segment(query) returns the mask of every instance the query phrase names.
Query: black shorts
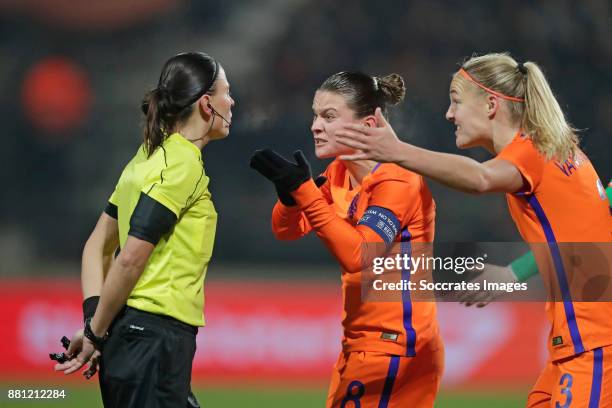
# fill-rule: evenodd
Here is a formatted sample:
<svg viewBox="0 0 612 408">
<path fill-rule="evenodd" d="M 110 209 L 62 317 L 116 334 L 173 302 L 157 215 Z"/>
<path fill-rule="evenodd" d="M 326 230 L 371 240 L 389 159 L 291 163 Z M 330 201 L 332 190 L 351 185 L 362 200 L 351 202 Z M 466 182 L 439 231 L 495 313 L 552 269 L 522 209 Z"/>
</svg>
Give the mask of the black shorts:
<svg viewBox="0 0 612 408">
<path fill-rule="evenodd" d="M 99 378 L 104 407 L 130 408 L 143 407 L 150 408 L 185 407 L 190 387 L 192 363 L 196 348 L 197 327 L 191 326 L 169 317 L 157 315 L 126 307 L 113 324 L 109 338 L 104 347 L 100 361 Z"/>
</svg>

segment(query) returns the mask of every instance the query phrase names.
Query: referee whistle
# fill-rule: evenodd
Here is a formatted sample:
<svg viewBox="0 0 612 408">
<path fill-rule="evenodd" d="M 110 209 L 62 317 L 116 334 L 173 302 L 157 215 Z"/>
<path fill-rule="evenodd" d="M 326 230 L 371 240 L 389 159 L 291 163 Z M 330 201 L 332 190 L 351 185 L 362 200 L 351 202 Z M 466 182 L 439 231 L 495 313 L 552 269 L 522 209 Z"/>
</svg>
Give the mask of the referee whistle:
<svg viewBox="0 0 612 408">
<path fill-rule="evenodd" d="M 50 359 L 56 361 L 61 364 L 69 360 L 70 358 L 63 352 L 59 353 L 49 353 Z M 64 335 L 61 339 L 61 343 L 63 347 L 67 350 L 70 344 L 70 340 L 65 336 Z"/>
</svg>

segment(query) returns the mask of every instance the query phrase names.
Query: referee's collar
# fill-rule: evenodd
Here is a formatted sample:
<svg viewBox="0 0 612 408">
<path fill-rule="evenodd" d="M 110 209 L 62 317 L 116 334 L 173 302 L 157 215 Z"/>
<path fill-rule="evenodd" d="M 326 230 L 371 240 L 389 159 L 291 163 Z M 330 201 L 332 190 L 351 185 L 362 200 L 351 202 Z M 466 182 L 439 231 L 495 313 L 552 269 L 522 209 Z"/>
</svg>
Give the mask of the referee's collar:
<svg viewBox="0 0 612 408">
<path fill-rule="evenodd" d="M 197 157 L 201 159 L 202 157 L 202 153 L 200 149 L 194 144 L 188 140 L 181 134 L 178 132 L 176 132 L 168 136 L 168 140 L 172 138 L 174 138 L 178 140 L 180 140 L 180 142 L 190 146 L 191 149 L 196 153 Z"/>
</svg>

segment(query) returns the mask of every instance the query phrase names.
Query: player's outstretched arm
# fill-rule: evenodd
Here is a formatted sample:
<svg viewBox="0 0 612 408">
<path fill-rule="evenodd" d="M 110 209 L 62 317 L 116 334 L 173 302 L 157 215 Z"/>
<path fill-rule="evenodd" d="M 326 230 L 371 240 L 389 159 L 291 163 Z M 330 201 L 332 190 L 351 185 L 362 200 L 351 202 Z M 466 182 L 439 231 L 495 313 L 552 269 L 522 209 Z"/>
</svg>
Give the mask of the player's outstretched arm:
<svg viewBox="0 0 612 408">
<path fill-rule="evenodd" d="M 403 167 L 455 189 L 469 193 L 479 194 L 490 192 L 514 192 L 520 190 L 523 185 L 523 179 L 518 169 L 509 162 L 495 159 L 482 163 L 464 156 L 431 151 L 402 142 L 398 139 L 393 129 L 383 116 L 379 107 L 375 113 L 378 127 L 370 127 L 354 124 L 348 124 L 336 133 L 338 142 L 358 150 L 356 154 L 341 156 L 340 159 L 357 160 L 367 159 L 382 162 L 393 162 Z"/>
</svg>

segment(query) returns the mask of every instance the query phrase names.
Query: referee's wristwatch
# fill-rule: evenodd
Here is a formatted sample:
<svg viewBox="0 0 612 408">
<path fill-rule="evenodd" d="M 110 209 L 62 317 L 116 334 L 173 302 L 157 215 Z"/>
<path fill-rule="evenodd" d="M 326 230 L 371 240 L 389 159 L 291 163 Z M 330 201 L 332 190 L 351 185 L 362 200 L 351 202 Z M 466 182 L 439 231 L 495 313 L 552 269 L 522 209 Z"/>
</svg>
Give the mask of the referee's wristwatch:
<svg viewBox="0 0 612 408">
<path fill-rule="evenodd" d="M 91 322 L 92 318 L 88 318 L 85 322 L 84 334 L 83 335 L 91 341 L 96 349 L 101 351 L 105 343 L 108 338 L 108 331 L 102 336 L 96 336 L 93 332 L 91 328 Z"/>
</svg>

